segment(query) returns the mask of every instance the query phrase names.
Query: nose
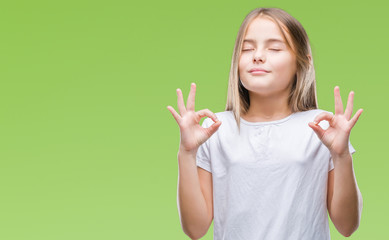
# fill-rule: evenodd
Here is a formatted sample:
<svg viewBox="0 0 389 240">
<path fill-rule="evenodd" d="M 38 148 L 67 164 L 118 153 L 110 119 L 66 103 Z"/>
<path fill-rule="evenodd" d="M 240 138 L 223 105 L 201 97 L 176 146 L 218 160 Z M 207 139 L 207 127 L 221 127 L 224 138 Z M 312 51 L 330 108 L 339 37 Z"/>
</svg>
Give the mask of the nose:
<svg viewBox="0 0 389 240">
<path fill-rule="evenodd" d="M 265 57 L 262 51 L 258 50 L 254 52 L 254 54 L 253 58 L 254 62 L 263 62 L 265 61 Z"/>
</svg>

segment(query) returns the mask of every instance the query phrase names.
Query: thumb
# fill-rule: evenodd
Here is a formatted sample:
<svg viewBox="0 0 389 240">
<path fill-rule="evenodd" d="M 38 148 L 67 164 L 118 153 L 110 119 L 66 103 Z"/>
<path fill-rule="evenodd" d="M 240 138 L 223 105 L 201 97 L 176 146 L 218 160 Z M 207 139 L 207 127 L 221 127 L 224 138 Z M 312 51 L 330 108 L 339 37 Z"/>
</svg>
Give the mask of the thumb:
<svg viewBox="0 0 389 240">
<path fill-rule="evenodd" d="M 317 135 L 320 138 L 318 139 L 322 139 L 322 137 L 324 134 L 325 130 L 322 129 L 318 124 L 319 123 L 315 124 L 314 122 L 309 122 L 308 124 L 313 130 Z"/>
<path fill-rule="evenodd" d="M 209 137 L 213 135 L 218 129 L 222 123 L 221 121 L 218 121 L 212 124 L 212 125 L 207 128 L 209 135 Z"/>
</svg>

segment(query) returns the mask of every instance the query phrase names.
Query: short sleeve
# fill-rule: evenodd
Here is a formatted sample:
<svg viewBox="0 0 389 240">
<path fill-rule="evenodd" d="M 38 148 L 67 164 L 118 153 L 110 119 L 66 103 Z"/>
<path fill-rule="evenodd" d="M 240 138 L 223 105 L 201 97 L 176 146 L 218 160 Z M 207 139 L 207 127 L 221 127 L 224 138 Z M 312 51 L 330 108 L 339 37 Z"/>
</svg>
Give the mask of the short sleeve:
<svg viewBox="0 0 389 240">
<path fill-rule="evenodd" d="M 208 138 L 199 148 L 196 155 L 196 165 L 212 173 L 211 163 L 210 158 L 210 145 L 209 147 L 210 142 L 210 138 Z M 203 122 L 201 126 L 204 128 L 208 128 L 212 123 L 211 119 L 207 118 L 203 121 Z"/>
<path fill-rule="evenodd" d="M 329 166 L 329 170 L 327 171 L 332 171 L 330 170 L 334 169 L 334 165 L 332 157 L 330 157 Z M 350 141 L 349 142 L 349 148 L 350 154 L 352 154 L 356 152 L 356 151 L 352 145 Z"/>
</svg>

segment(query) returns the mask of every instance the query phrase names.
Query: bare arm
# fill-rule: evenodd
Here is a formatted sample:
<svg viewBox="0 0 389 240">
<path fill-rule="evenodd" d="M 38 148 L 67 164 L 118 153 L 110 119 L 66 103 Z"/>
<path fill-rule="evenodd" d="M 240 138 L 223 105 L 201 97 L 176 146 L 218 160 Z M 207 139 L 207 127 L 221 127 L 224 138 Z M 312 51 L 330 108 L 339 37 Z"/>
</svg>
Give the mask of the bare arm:
<svg viewBox="0 0 389 240">
<path fill-rule="evenodd" d="M 334 170 L 330 171 L 328 178 L 328 183 L 327 206 L 329 213 L 331 219 L 338 231 L 343 235 L 348 237 L 358 228 L 361 216 L 362 208 L 362 196 L 357 185 L 353 167 L 353 163 L 349 148 L 349 143 L 350 133 L 364 109 L 359 109 L 352 118 L 354 91 L 350 91 L 346 109 L 344 112 L 339 88 L 337 85 L 334 89 L 335 103 L 335 115 L 328 112 L 323 112 L 316 116 L 313 122 L 307 124 L 312 128 L 323 143 L 329 150 L 334 163 Z M 329 127 L 324 130 L 317 124 L 323 120 L 329 121 Z"/>
<path fill-rule="evenodd" d="M 197 112 L 194 111 L 195 103 L 196 84 L 192 83 L 190 92 L 188 98 L 187 106 L 185 106 L 181 90 L 177 89 L 179 114 L 170 106 L 167 107 L 180 127 L 180 145 L 178 155 L 179 174 L 178 178 L 177 195 L 177 200 L 181 225 L 184 233 L 193 239 L 197 239 L 203 236 L 208 230 L 213 217 L 212 202 L 212 177 L 211 173 L 206 173 L 202 170 L 198 170 L 196 163 L 196 157 L 199 147 L 216 132 L 221 124 L 216 115 L 208 109 L 204 109 Z M 205 129 L 199 125 L 200 119 L 206 116 L 211 118 L 214 123 Z"/>
<path fill-rule="evenodd" d="M 334 170 L 330 171 L 328 183 L 328 209 L 330 217 L 336 228 L 341 234 L 347 237 L 357 230 L 360 221 L 363 204 L 362 196 L 356 182 L 355 174 L 353 169 L 352 156 L 343 157 L 343 159 L 334 159 L 335 166 Z"/>
<path fill-rule="evenodd" d="M 193 239 L 199 239 L 207 233 L 212 221 L 212 215 L 202 192 L 197 168 L 195 159 L 197 158 L 195 154 L 183 151 L 179 151 L 178 155 L 179 173 L 177 200 L 181 224 L 182 228 L 186 235 Z"/>
</svg>

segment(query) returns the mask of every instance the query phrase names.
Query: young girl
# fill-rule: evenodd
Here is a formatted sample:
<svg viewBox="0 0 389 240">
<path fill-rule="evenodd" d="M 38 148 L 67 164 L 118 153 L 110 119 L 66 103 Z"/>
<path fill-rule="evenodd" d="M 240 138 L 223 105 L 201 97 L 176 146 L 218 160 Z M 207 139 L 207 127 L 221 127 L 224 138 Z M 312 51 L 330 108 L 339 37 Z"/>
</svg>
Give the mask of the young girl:
<svg viewBox="0 0 389 240">
<path fill-rule="evenodd" d="M 226 108 L 224 112 L 214 113 L 207 109 L 195 112 L 195 96 L 196 86 L 192 83 L 186 108 L 181 90 L 177 89 L 179 115 L 171 106 L 167 107 L 179 125 L 181 138 L 178 155 L 179 174 L 178 187 L 178 206 L 180 219 L 183 230 L 190 238 L 197 239 L 205 235 L 214 220 L 214 240 L 249 240 L 253 239 L 290 240 L 325 240 L 330 239 L 327 211 L 337 230 L 344 236 L 349 236 L 358 228 L 362 209 L 362 197 L 355 179 L 351 154 L 356 152 L 349 140 L 350 132 L 362 112 L 360 108 L 352 118 L 354 93 L 350 91 L 347 106 L 344 112 L 338 86 L 334 88 L 335 102 L 335 114 L 319 109 L 317 103 L 315 77 L 311 50 L 307 34 L 299 22 L 283 10 L 275 8 L 259 8 L 251 11 L 244 20 L 239 30 L 233 54 L 229 82 Z M 200 127 L 199 122 L 204 116 L 208 117 Z"/>
</svg>

